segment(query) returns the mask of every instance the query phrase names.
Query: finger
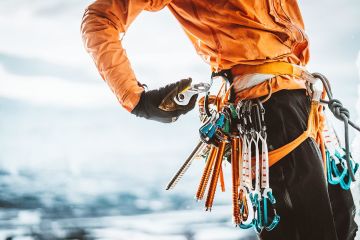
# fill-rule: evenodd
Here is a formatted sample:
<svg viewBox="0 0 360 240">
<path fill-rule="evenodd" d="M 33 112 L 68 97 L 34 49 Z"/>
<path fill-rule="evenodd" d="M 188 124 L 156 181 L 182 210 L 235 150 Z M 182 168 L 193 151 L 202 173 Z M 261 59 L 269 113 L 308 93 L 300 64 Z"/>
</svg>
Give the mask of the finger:
<svg viewBox="0 0 360 240">
<path fill-rule="evenodd" d="M 194 108 L 197 102 L 198 94 L 196 94 L 192 96 L 188 104 L 189 105 L 187 105 L 190 110 Z"/>
<path fill-rule="evenodd" d="M 192 80 L 193 79 L 189 78 L 187 79 L 183 79 L 173 84 L 171 84 L 162 89 L 161 91 L 165 91 L 166 95 L 165 96 L 159 104 L 159 108 L 165 111 L 173 111 L 177 109 L 183 109 L 187 107 L 185 106 L 178 106 L 174 101 L 174 97 L 175 99 L 176 95 L 185 90 L 191 85 Z"/>
<path fill-rule="evenodd" d="M 188 79 L 184 79 L 180 80 L 177 82 L 166 85 L 166 86 L 159 89 L 160 95 L 164 98 L 171 96 L 174 96 L 183 91 L 191 85 L 192 79 L 190 78 L 186 78 Z"/>
<path fill-rule="evenodd" d="M 178 82 L 178 93 L 179 93 L 190 87 L 192 80 L 191 78 L 186 78 L 188 79 L 183 79 Z"/>
<path fill-rule="evenodd" d="M 177 115 L 176 113 L 172 112 L 164 111 L 156 107 L 151 104 L 147 104 L 146 109 L 147 114 L 144 117 L 148 119 L 153 120 L 164 123 L 170 123 L 174 121 L 174 117 L 178 116 Z"/>
</svg>

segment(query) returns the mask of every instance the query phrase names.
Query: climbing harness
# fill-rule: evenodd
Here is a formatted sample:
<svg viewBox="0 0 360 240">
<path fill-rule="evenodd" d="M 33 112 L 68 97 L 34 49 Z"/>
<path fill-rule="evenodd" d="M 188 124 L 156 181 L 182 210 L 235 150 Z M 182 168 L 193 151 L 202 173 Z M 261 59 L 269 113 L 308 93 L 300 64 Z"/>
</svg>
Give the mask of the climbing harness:
<svg viewBox="0 0 360 240">
<path fill-rule="evenodd" d="M 256 72 L 276 76 L 285 74 L 295 76 L 306 80 L 307 92 L 312 97 L 307 129 L 293 141 L 279 148 L 269 152 L 268 147 L 263 101 L 258 98 L 248 99 L 238 99 L 235 104 L 231 79 L 233 74 L 228 71 L 212 75 L 212 77 L 221 76 L 224 80 L 217 95 L 209 95 L 210 86 L 206 85 L 206 95 L 199 100 L 199 109 L 201 124 L 199 131 L 200 141 L 189 157 L 171 180 L 166 189 L 172 189 L 184 174 L 194 159 L 199 157 L 206 160 L 205 165 L 195 197 L 198 201 L 205 199 L 205 209 L 211 212 L 218 182 L 220 182 L 222 191 L 225 191 L 225 186 L 222 165 L 223 161 L 231 161 L 233 218 L 235 225 L 245 229 L 253 227 L 257 232 L 273 230 L 280 223 L 280 218 L 276 210 L 276 200 L 271 188 L 269 178 L 269 168 L 296 148 L 308 138 L 312 138 L 317 142 L 322 154 L 329 184 L 339 184 L 344 190 L 348 190 L 360 165 L 351 158 L 348 136 L 348 124 L 360 132 L 360 128 L 350 121 L 349 112 L 342 105 L 340 101 L 332 98 L 332 93 L 328 80 L 322 75 L 317 73 L 311 74 L 296 65 L 281 62 L 248 67 L 241 70 L 241 74 Z M 326 104 L 336 117 L 344 122 L 345 130 L 345 148 L 341 147 L 340 142 L 333 128 L 324 113 Z M 271 94 L 271 88 L 270 93 L 265 99 L 269 98 Z M 185 91 L 184 96 L 190 96 Z M 208 194 L 204 198 L 206 190 Z M 326 96 L 330 100 L 325 100 Z"/>
</svg>

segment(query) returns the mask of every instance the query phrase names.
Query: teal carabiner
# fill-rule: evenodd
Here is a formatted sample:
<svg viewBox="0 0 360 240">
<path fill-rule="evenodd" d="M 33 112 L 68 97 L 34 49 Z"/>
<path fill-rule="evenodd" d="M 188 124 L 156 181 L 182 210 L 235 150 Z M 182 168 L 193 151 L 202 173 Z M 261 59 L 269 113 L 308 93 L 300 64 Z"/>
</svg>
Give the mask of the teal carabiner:
<svg viewBox="0 0 360 240">
<path fill-rule="evenodd" d="M 345 190 L 349 190 L 352 182 L 352 180 L 349 175 L 347 169 L 347 167 L 344 162 L 342 162 L 339 164 L 334 166 L 333 169 L 335 173 L 336 174 L 340 174 L 338 167 L 342 167 L 346 172 L 348 174 L 345 174 L 343 178 L 341 180 L 339 184 L 340 184 L 341 188 Z M 353 163 L 351 160 L 350 164 L 350 168 L 351 166 L 353 172 L 356 173 L 358 169 L 359 166 L 357 162 L 353 168 Z"/>
<path fill-rule="evenodd" d="M 275 206 L 276 202 L 276 201 L 274 197 L 270 188 L 265 189 L 262 196 L 261 205 L 259 202 L 258 213 L 258 218 L 256 222 L 256 226 L 255 227 L 256 231 L 260 233 L 264 228 L 268 231 L 272 230 L 278 225 L 280 221 L 280 217 L 276 212 Z M 269 209 L 270 205 L 273 212 L 273 216 L 271 222 L 269 222 Z"/>
<path fill-rule="evenodd" d="M 257 220 L 253 219 L 252 220 L 249 224 L 248 222 L 248 224 L 244 223 L 241 222 L 239 226 L 241 229 L 247 229 L 251 228 L 255 225 L 255 221 Z"/>
<path fill-rule="evenodd" d="M 265 190 L 265 194 L 266 192 L 268 193 L 263 196 L 264 215 L 264 225 L 266 230 L 269 231 L 273 230 L 279 223 L 280 221 L 280 217 L 276 212 L 276 211 L 275 207 L 276 201 L 272 193 L 271 189 L 269 190 Z M 273 211 L 274 215 L 274 216 L 270 224 L 269 225 L 268 218 L 268 210 L 267 201 L 269 201 Z"/>
<path fill-rule="evenodd" d="M 333 185 L 339 184 L 343 190 L 349 190 L 352 182 L 351 178 L 349 176 L 349 172 L 344 158 L 345 156 L 340 154 L 337 150 L 335 153 L 335 156 L 331 156 L 329 151 L 326 151 L 326 156 L 327 172 L 328 182 Z M 359 164 L 354 162 L 351 158 L 350 161 L 350 167 L 351 167 L 354 174 L 356 173 L 359 167 Z M 334 158 L 332 157 L 336 157 L 339 162 L 338 164 Z"/>
<path fill-rule="evenodd" d="M 336 164 L 336 163 L 332 156 L 331 156 L 329 151 L 326 151 L 326 162 L 327 174 L 328 182 L 333 185 L 340 184 L 340 183 L 347 173 L 347 170 L 345 169 L 344 168 L 340 175 L 337 167 Z"/>
<path fill-rule="evenodd" d="M 256 216 L 257 214 L 256 222 L 254 224 L 255 230 L 259 233 L 261 232 L 264 227 L 263 214 L 263 212 L 261 206 L 261 196 L 260 199 L 257 199 L 257 209 Z"/>
<path fill-rule="evenodd" d="M 251 203 L 252 201 L 254 211 L 254 215 L 253 226 L 255 230 L 259 233 L 261 232 L 264 227 L 263 224 L 262 214 L 261 203 L 261 195 L 257 192 L 252 192 L 250 195 Z"/>
<path fill-rule="evenodd" d="M 246 222 L 241 222 L 239 226 L 242 229 L 248 229 L 252 227 L 255 227 L 256 229 L 257 222 L 256 215 L 258 204 L 257 196 L 253 195 L 253 193 L 249 193 L 248 196 L 250 200 L 252 206 L 253 212 L 253 218 L 251 219 L 249 214 L 248 218 Z M 250 218 L 251 220 L 250 222 Z"/>
</svg>

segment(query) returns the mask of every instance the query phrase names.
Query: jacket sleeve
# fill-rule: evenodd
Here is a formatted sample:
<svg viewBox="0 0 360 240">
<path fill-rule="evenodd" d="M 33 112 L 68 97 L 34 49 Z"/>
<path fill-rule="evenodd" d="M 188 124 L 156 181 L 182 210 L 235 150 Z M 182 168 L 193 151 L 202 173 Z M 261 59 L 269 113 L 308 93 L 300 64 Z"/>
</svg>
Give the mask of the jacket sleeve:
<svg viewBox="0 0 360 240">
<path fill-rule="evenodd" d="M 84 14 L 81 26 L 81 33 L 85 47 L 92 57 L 102 78 L 106 81 L 122 106 L 130 112 L 137 104 L 144 89 L 136 79 L 125 51 L 122 46 L 120 38 L 120 34 L 124 34 L 135 17 L 143 10 L 156 11 L 164 7 L 170 1 L 158 0 L 96 0 L 93 4 L 89 5 Z"/>
</svg>

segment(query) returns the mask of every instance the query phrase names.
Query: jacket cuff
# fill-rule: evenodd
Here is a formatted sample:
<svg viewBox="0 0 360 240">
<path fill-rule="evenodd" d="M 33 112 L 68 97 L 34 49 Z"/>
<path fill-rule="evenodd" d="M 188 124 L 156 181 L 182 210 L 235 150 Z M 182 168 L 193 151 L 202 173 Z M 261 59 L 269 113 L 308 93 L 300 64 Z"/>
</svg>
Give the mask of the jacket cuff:
<svg viewBox="0 0 360 240">
<path fill-rule="evenodd" d="M 120 98 L 121 97 L 117 95 L 117 97 L 120 103 L 128 112 L 132 112 L 132 111 L 137 105 L 139 103 L 142 92 L 144 92 L 144 88 L 137 86 L 136 88 L 130 89 Z"/>
</svg>

